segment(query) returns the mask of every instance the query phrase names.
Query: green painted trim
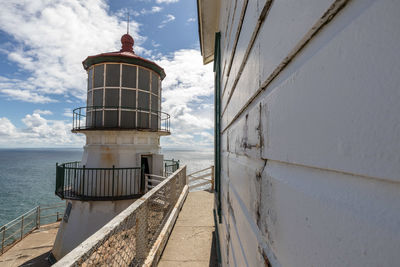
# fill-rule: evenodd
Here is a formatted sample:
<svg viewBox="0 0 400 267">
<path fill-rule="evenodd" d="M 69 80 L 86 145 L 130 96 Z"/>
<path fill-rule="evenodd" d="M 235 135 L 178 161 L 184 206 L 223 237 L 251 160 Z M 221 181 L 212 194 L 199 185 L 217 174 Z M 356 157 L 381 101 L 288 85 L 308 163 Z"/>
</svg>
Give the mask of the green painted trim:
<svg viewBox="0 0 400 267">
<path fill-rule="evenodd" d="M 215 120 L 214 139 L 215 173 L 215 191 L 217 195 L 216 198 L 217 211 L 219 218 L 219 223 L 223 222 L 222 221 L 221 210 L 221 127 L 220 123 L 221 113 L 221 66 L 220 43 L 220 39 L 221 35 L 219 31 L 215 35 L 214 63 L 215 81 Z"/>
<path fill-rule="evenodd" d="M 220 248 L 219 232 L 217 220 L 217 215 L 215 209 L 213 209 L 214 220 L 215 230 L 216 243 L 217 257 L 217 261 L 219 266 L 221 266 L 222 260 Z"/>
<path fill-rule="evenodd" d="M 121 56 L 98 56 L 96 57 L 88 58 L 82 63 L 84 67 L 86 70 L 93 65 L 101 63 L 110 63 L 108 62 L 117 63 L 125 63 L 137 65 L 145 67 L 150 69 L 154 71 L 160 75 L 161 80 L 163 80 L 164 79 L 166 75 L 163 69 L 154 63 L 153 63 L 149 61 L 138 58 L 133 58 Z"/>
</svg>

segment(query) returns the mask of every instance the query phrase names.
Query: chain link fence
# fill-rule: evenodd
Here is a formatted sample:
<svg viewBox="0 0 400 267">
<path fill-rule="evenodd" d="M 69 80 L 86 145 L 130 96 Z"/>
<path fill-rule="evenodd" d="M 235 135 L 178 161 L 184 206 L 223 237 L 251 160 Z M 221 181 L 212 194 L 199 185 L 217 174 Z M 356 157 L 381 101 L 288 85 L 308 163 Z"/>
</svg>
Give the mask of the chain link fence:
<svg viewBox="0 0 400 267">
<path fill-rule="evenodd" d="M 176 203 L 187 182 L 186 179 L 186 165 L 177 170 L 166 179 L 122 212 L 97 232 L 60 260 L 53 266 L 139 266 L 143 264 Z"/>
</svg>

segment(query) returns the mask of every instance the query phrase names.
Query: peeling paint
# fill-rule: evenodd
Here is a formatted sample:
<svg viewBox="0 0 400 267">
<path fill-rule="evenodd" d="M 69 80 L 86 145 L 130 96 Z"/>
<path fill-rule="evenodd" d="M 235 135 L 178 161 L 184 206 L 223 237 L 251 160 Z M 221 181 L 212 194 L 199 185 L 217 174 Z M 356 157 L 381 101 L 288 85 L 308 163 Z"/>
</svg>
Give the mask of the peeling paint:
<svg viewBox="0 0 400 267">
<path fill-rule="evenodd" d="M 263 193 L 262 186 L 262 173 L 263 173 L 265 169 L 267 164 L 267 160 L 265 160 L 264 163 L 264 165 L 262 169 L 256 173 L 256 178 L 257 186 L 256 188 L 258 189 L 256 201 L 256 221 L 257 225 L 261 230 L 262 226 L 261 219 L 262 210 L 261 212 L 262 206 L 262 196 L 264 192 Z M 265 226 L 265 232 L 268 233 L 268 230 Z"/>
<path fill-rule="evenodd" d="M 265 252 L 264 249 L 262 249 L 259 245 L 258 247 L 258 251 L 262 257 L 263 261 L 265 267 L 271 267 L 270 261 L 269 261 L 268 257 Z"/>
<path fill-rule="evenodd" d="M 234 210 L 232 206 L 230 195 L 229 190 L 227 194 L 227 198 L 228 212 L 230 216 L 231 214 L 232 220 L 233 218 L 233 223 L 236 224 L 236 220 Z"/>
</svg>

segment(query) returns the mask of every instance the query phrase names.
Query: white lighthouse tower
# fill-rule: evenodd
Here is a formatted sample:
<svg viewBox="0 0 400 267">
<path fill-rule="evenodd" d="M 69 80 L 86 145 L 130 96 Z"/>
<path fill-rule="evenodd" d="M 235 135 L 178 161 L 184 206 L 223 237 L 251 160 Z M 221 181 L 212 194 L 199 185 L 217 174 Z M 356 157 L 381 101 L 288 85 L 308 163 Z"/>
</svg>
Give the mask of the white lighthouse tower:
<svg viewBox="0 0 400 267">
<path fill-rule="evenodd" d="M 57 166 L 56 189 L 56 194 L 67 201 L 67 208 L 55 241 L 52 253 L 57 260 L 61 258 L 118 214 L 146 192 L 145 173 L 163 176 L 163 157 L 160 153 L 160 136 L 169 135 L 169 115 L 161 111 L 161 82 L 165 76 L 164 70 L 153 62 L 136 55 L 133 50 L 134 39 L 128 34 L 124 34 L 121 39 L 122 47 L 120 51 L 101 54 L 87 57 L 82 63 L 88 75 L 87 98 L 87 107 L 76 108 L 73 113 L 73 132 L 86 134 L 86 141 L 82 161 L 62 164 Z"/>
</svg>

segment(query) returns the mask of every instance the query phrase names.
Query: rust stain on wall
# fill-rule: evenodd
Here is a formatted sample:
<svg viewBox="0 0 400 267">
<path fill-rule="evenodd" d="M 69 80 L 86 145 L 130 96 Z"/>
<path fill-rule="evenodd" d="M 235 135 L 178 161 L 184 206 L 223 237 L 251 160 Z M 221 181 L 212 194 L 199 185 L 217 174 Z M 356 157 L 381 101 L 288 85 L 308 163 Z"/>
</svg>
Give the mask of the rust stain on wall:
<svg viewBox="0 0 400 267">
<path fill-rule="evenodd" d="M 115 158 L 110 148 L 102 146 L 101 151 L 102 149 L 101 156 L 101 161 L 104 165 L 105 166 L 111 166 L 115 165 Z"/>
</svg>

